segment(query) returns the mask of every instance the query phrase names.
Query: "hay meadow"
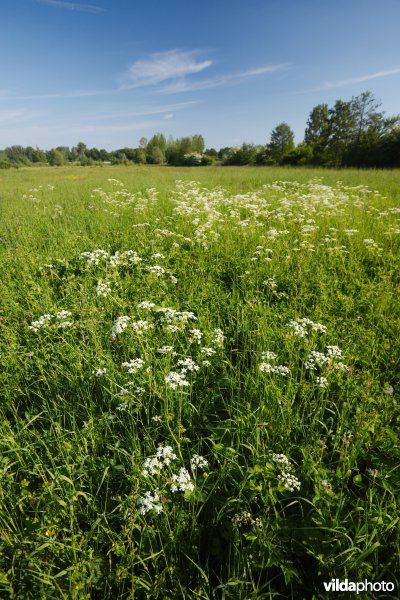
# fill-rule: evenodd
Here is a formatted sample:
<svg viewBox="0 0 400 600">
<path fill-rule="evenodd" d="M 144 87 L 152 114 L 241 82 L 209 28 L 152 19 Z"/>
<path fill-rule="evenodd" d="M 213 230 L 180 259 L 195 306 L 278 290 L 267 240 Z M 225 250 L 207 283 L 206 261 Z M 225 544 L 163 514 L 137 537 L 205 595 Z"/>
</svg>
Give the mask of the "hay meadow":
<svg viewBox="0 0 400 600">
<path fill-rule="evenodd" d="M 400 172 L 279 168 L 104 166 L 12 169 L 0 173 L 0 595 L 1 599 L 101 599 L 208 600 L 317 599 L 326 597 L 323 584 L 333 578 L 394 583 L 384 598 L 399 598 L 399 571 L 399 311 Z"/>
</svg>

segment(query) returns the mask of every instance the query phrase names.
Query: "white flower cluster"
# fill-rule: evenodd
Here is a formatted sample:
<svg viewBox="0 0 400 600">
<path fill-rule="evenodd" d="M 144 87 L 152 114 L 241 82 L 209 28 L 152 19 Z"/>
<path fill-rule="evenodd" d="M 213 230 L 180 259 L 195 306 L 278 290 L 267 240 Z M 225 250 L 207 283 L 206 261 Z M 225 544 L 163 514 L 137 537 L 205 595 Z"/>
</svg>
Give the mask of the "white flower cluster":
<svg viewBox="0 0 400 600">
<path fill-rule="evenodd" d="M 233 525 L 238 528 L 248 528 L 254 526 L 259 528 L 263 527 L 261 521 L 258 517 L 254 519 L 250 512 L 244 511 L 234 515 L 231 520 Z"/>
<path fill-rule="evenodd" d="M 174 351 L 174 347 L 173 346 L 165 345 L 161 347 L 156 351 L 160 354 L 171 354 L 175 357 L 177 353 Z"/>
<path fill-rule="evenodd" d="M 269 363 L 264 362 L 259 365 L 259 370 L 262 372 L 282 375 L 282 376 L 286 377 L 290 374 L 290 370 L 287 366 L 283 365 L 273 365 Z"/>
<path fill-rule="evenodd" d="M 107 297 L 110 292 L 111 294 L 111 285 L 109 282 L 105 282 L 99 281 L 97 285 L 96 292 L 97 290 L 97 295 L 103 297 Z"/>
<path fill-rule="evenodd" d="M 171 446 L 165 445 L 159 445 L 154 456 L 146 458 L 143 465 L 142 476 L 154 482 L 151 478 L 157 478 L 157 488 L 152 491 L 146 491 L 138 500 L 138 511 L 140 515 L 145 515 L 150 512 L 154 512 L 158 515 L 163 509 L 163 505 L 167 502 L 167 498 L 160 493 L 160 489 L 166 490 L 168 485 L 172 494 L 179 492 L 191 492 L 195 489 L 195 485 L 187 468 L 181 466 L 178 472 L 172 473 L 173 463 L 179 459 Z M 194 477 L 196 469 L 202 469 L 208 466 L 208 461 L 203 457 L 197 454 L 193 454 L 189 464 Z M 161 422 L 160 415 L 153 417 L 153 421 L 157 422 Z"/>
<path fill-rule="evenodd" d="M 299 490 L 301 486 L 300 482 L 294 474 L 288 471 L 282 471 L 277 477 L 283 484 L 285 488 L 292 492 L 296 490 Z"/>
<path fill-rule="evenodd" d="M 135 385 L 135 382 L 128 382 L 124 384 L 124 385 L 119 391 L 119 395 L 122 396 L 127 396 L 125 395 L 133 394 L 137 396 L 142 396 L 146 390 L 142 387 L 138 386 L 134 389 L 131 388 Z"/>
<path fill-rule="evenodd" d="M 316 377 L 316 380 L 315 380 L 319 388 L 324 388 L 328 387 L 328 379 L 325 377 Z"/>
<path fill-rule="evenodd" d="M 144 361 L 140 358 L 134 358 L 136 359 L 132 359 L 128 362 L 124 362 L 123 361 L 122 366 L 127 368 L 128 369 L 128 373 L 133 374 L 134 374 L 141 369 L 144 365 Z"/>
<path fill-rule="evenodd" d="M 383 248 L 379 247 L 377 243 L 372 239 L 365 239 L 363 240 L 368 250 L 372 251 L 383 252 Z"/>
<path fill-rule="evenodd" d="M 292 320 L 286 325 L 293 329 L 293 333 L 297 336 L 302 338 L 307 336 L 311 332 L 317 332 L 326 333 L 327 327 L 319 323 L 316 323 L 311 320 L 307 318 L 303 318 L 296 320 Z"/>
<path fill-rule="evenodd" d="M 329 367 L 341 371 L 349 371 L 349 368 L 344 364 L 337 360 L 342 358 L 343 355 L 341 349 L 337 346 L 332 346 L 330 345 L 326 347 L 326 354 L 318 351 L 311 351 L 306 362 L 304 364 L 305 368 L 311 371 L 315 371 L 319 368 Z M 327 383 L 324 383 L 324 378 L 320 378 L 323 383 L 316 381 L 322 387 L 326 387 Z"/>
<path fill-rule="evenodd" d="M 29 329 L 35 332 L 39 332 L 40 330 L 53 328 L 58 329 L 64 329 L 73 327 L 74 323 L 67 319 L 72 316 L 72 313 L 66 310 L 62 310 L 55 314 L 45 314 L 41 316 L 38 320 L 34 321 L 29 325 Z"/>
<path fill-rule="evenodd" d="M 132 322 L 132 328 L 134 332 L 140 335 L 141 335 L 150 330 L 154 328 L 153 324 L 145 320 L 139 320 Z"/>
<path fill-rule="evenodd" d="M 180 311 L 167 307 L 163 308 L 160 308 L 154 311 L 157 317 L 158 316 L 165 325 L 165 330 L 173 333 L 182 330 L 187 325 L 189 321 L 197 321 L 197 318 L 193 312 L 189 311 Z"/>
<path fill-rule="evenodd" d="M 189 491 L 194 491 L 194 485 L 191 480 L 190 475 L 186 468 L 182 467 L 177 475 L 175 474 L 172 475 L 171 478 L 174 483 L 170 486 L 171 492 L 176 493 L 174 492 L 180 491 L 184 492 L 188 490 Z"/>
<path fill-rule="evenodd" d="M 277 356 L 274 352 L 269 351 L 265 351 L 261 353 L 261 358 L 264 360 L 274 360 L 278 357 Z"/>
<path fill-rule="evenodd" d="M 162 277 L 166 272 L 166 270 L 162 267 L 158 265 L 153 265 L 155 266 L 149 266 L 148 269 L 149 272 L 159 278 L 160 277 Z"/>
<path fill-rule="evenodd" d="M 301 488 L 301 484 L 297 477 L 294 475 L 293 470 L 294 470 L 293 466 L 285 454 L 271 453 L 270 456 L 271 461 L 276 464 L 280 472 L 277 476 L 277 479 L 283 484 L 285 488 L 292 492 Z"/>
<path fill-rule="evenodd" d="M 164 467 L 169 466 L 171 462 L 177 459 L 177 457 L 173 450 L 171 446 L 164 446 L 160 445 L 156 451 L 156 455 L 145 459 L 143 467 L 142 474 L 145 477 L 151 476 L 158 475 L 163 471 Z"/>
<path fill-rule="evenodd" d="M 111 257 L 109 261 L 112 268 L 113 267 L 126 266 L 130 264 L 136 265 L 142 262 L 142 258 L 134 250 L 127 250 L 123 252 L 116 251 Z"/>
<path fill-rule="evenodd" d="M 322 367 L 330 362 L 330 357 L 321 352 L 316 351 L 312 351 L 309 355 L 308 359 L 305 363 L 305 368 L 309 370 L 315 370 L 319 367 Z"/>
<path fill-rule="evenodd" d="M 194 361 L 191 357 L 186 357 L 177 361 L 177 367 L 181 367 L 179 371 L 170 371 L 165 380 L 168 385 L 171 389 L 176 389 L 179 387 L 186 387 L 190 385 L 189 381 L 185 378 L 188 372 L 194 372 L 199 370 L 201 368 Z M 207 364 L 203 366 L 208 366 L 209 362 L 207 361 L 203 361 L 203 365 L 206 362 Z"/>
<path fill-rule="evenodd" d="M 105 261 L 109 258 L 109 254 L 107 251 L 100 249 L 96 249 L 98 250 L 82 252 L 78 258 L 86 261 L 86 268 L 88 269 L 93 266 L 98 266 L 101 261 Z"/>
<path fill-rule="evenodd" d="M 189 339 L 190 343 L 196 343 L 199 345 L 201 344 L 202 336 L 203 338 L 203 333 L 198 329 L 193 328 L 195 329 L 190 329 L 189 332 L 191 334 L 191 338 Z"/>
<path fill-rule="evenodd" d="M 181 374 L 185 375 L 188 372 L 198 371 L 200 367 L 194 362 L 192 358 L 188 357 L 184 359 L 178 360 L 177 365 L 181 367 Z"/>
<path fill-rule="evenodd" d="M 208 462 L 205 458 L 200 455 L 194 454 L 191 459 L 190 461 L 191 471 L 195 471 L 197 468 L 202 469 L 208 466 Z"/>
<path fill-rule="evenodd" d="M 154 512 L 156 514 L 160 514 L 163 509 L 163 505 L 159 491 L 155 490 L 152 495 L 151 491 L 146 491 L 143 496 L 139 497 L 138 502 L 138 513 L 141 515 L 145 515 L 150 512 Z"/>
<path fill-rule="evenodd" d="M 278 288 L 278 285 L 276 281 L 272 278 L 268 278 L 268 279 L 263 281 L 263 285 L 269 289 L 269 290 L 274 291 Z"/>
<path fill-rule="evenodd" d="M 112 335 L 117 335 L 122 333 L 127 327 L 130 320 L 130 316 L 119 316 L 115 321 L 112 327 L 111 331 Z"/>
<path fill-rule="evenodd" d="M 156 306 L 155 303 L 154 303 L 150 301 L 142 301 L 136 306 L 140 309 L 151 310 Z"/>
<path fill-rule="evenodd" d="M 206 356 L 211 356 L 216 354 L 216 352 L 213 348 L 209 347 L 202 347 L 200 351 L 200 352 Z"/>
<path fill-rule="evenodd" d="M 107 368 L 97 368 L 97 369 L 92 371 L 92 375 L 93 374 L 99 377 L 106 374 L 107 372 Z"/>
<path fill-rule="evenodd" d="M 176 353 L 173 346 L 161 346 L 161 348 L 158 348 L 157 352 L 160 354 L 172 354 L 172 356 L 176 356 Z"/>
<path fill-rule="evenodd" d="M 338 358 L 342 358 L 343 355 L 341 349 L 337 346 L 327 345 L 327 352 L 328 356 L 335 359 Z"/>
<path fill-rule="evenodd" d="M 168 385 L 171 389 L 176 389 L 179 387 L 186 387 L 190 385 L 189 381 L 186 378 L 184 372 L 183 374 L 179 372 L 172 371 L 171 370 L 167 376 L 166 376 L 165 380 Z"/>
<path fill-rule="evenodd" d="M 212 338 L 212 342 L 218 347 L 223 347 L 224 343 L 224 339 L 225 337 L 223 331 L 219 328 L 218 328 L 214 330 Z"/>
</svg>

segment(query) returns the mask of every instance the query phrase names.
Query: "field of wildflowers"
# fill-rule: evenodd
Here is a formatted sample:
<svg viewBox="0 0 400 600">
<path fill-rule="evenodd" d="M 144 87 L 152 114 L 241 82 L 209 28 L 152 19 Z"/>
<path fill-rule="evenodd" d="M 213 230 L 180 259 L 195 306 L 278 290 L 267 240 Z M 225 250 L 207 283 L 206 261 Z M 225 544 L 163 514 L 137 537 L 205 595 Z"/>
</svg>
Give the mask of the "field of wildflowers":
<svg viewBox="0 0 400 600">
<path fill-rule="evenodd" d="M 325 597 L 323 582 L 333 579 L 392 581 L 398 598 L 400 552 L 398 498 L 400 485 L 399 410 L 399 293 L 400 173 L 279 169 L 179 169 L 139 167 L 32 169 L 1 173 L 0 220 L 0 597 L 14 599 L 255 599 Z"/>
</svg>

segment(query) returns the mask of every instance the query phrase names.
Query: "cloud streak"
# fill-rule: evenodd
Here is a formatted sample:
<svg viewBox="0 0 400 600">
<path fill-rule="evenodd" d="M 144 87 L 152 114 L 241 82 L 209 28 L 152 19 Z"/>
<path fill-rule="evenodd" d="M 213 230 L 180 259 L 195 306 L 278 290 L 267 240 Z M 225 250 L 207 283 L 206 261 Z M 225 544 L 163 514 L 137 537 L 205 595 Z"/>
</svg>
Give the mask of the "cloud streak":
<svg viewBox="0 0 400 600">
<path fill-rule="evenodd" d="M 16 120 L 19 124 L 21 122 L 28 121 L 39 116 L 43 114 L 36 111 L 31 111 L 24 109 L 0 109 L 0 125 L 3 123 L 15 122 Z"/>
<path fill-rule="evenodd" d="M 400 74 L 400 67 L 395 67 L 397 68 L 383 70 L 368 74 L 348 79 L 339 80 L 334 82 L 326 82 L 321 86 L 308 91 L 321 91 L 333 89 L 357 84 L 380 78 L 387 77 Z"/>
<path fill-rule="evenodd" d="M 200 62 L 195 59 L 196 51 L 182 51 L 176 49 L 152 54 L 147 58 L 138 60 L 131 65 L 127 71 L 120 78 L 122 88 L 132 88 L 148 86 L 152 86 L 166 81 L 185 78 L 188 75 L 198 73 L 211 66 L 213 61 L 205 60 Z"/>
<path fill-rule="evenodd" d="M 193 91 L 210 89 L 238 83 L 267 74 L 286 70 L 292 66 L 288 63 L 270 64 L 235 73 L 222 74 L 206 79 L 193 78 L 189 76 L 199 74 L 213 64 L 211 60 L 197 60 L 196 55 L 200 51 L 183 51 L 175 49 L 169 51 L 154 53 L 133 63 L 128 70 L 117 78 L 118 87 L 108 89 L 86 90 L 76 90 L 63 92 L 7 96 L 8 100 L 28 101 L 35 100 L 68 99 L 116 95 L 139 88 L 152 89 L 158 94 L 176 94 Z M 43 2 L 55 2 L 59 4 L 59 0 L 36 0 Z M 150 112 L 145 112 L 141 114 L 157 114 Z"/>
<path fill-rule="evenodd" d="M 199 104 L 200 100 L 193 100 L 191 101 L 174 103 L 156 106 L 151 106 L 137 109 L 132 111 L 124 112 L 116 112 L 111 108 L 110 113 L 101 115 L 94 115 L 92 119 L 99 120 L 105 120 L 135 117 L 156 115 L 160 114 L 167 118 L 165 115 L 169 114 L 173 111 L 180 110 L 193 105 Z"/>
<path fill-rule="evenodd" d="M 93 14 L 97 14 L 101 13 L 106 12 L 106 9 L 93 5 L 88 4 L 84 4 L 72 2 L 68 2 L 63 0 L 34 0 L 38 3 L 65 10 L 84 12 Z"/>
<path fill-rule="evenodd" d="M 171 94 L 172 93 L 188 92 L 208 89 L 220 87 L 231 84 L 235 84 L 268 73 L 272 73 L 286 70 L 291 66 L 287 63 L 280 63 L 282 64 L 267 65 L 246 71 L 223 75 L 218 76 L 209 79 L 197 81 L 188 81 L 184 79 L 175 81 L 161 89 L 161 93 Z"/>
<path fill-rule="evenodd" d="M 36 100 L 59 99 L 78 98 L 110 95 L 117 94 L 122 90 L 118 89 L 110 89 L 108 90 L 81 90 L 66 92 L 62 92 L 43 94 L 31 95 L 11 96 L 5 97 L 5 99 L 16 100 Z"/>
</svg>

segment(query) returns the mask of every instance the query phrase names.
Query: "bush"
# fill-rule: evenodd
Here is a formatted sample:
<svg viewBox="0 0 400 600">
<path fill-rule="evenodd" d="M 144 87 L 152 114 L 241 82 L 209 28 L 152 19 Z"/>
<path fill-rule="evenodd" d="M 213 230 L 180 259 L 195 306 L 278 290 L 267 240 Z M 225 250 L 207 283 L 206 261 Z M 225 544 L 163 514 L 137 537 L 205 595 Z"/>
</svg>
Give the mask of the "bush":
<svg viewBox="0 0 400 600">
<path fill-rule="evenodd" d="M 184 164 L 188 166 L 198 166 L 202 164 L 203 155 L 199 154 L 200 153 L 192 152 L 194 153 L 185 154 L 184 157 Z"/>
<path fill-rule="evenodd" d="M 203 166 L 209 166 L 215 164 L 215 161 L 216 159 L 214 155 L 203 154 L 201 162 L 202 167 Z"/>
</svg>

